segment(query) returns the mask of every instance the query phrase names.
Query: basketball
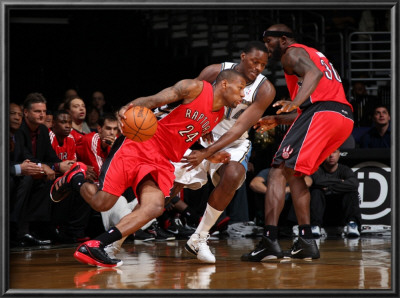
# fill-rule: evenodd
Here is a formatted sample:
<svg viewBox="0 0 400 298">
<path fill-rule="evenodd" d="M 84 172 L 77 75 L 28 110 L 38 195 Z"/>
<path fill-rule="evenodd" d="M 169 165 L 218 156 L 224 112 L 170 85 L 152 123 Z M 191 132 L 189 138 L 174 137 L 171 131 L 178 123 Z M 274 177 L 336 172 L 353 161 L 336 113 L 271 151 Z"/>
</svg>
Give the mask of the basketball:
<svg viewBox="0 0 400 298">
<path fill-rule="evenodd" d="M 136 142 L 142 142 L 147 140 L 151 138 L 155 133 L 157 129 L 157 119 L 153 112 L 149 109 L 145 107 L 141 106 L 134 106 L 125 112 L 126 119 L 121 119 L 123 124 L 122 133 L 128 138 Z"/>
</svg>

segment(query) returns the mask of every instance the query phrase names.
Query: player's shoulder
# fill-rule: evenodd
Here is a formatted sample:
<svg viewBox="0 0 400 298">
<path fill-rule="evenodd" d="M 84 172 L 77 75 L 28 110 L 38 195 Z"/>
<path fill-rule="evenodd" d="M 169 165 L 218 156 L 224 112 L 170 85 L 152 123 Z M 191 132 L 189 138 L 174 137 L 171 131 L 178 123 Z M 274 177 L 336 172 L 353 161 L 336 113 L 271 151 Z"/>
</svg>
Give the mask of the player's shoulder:
<svg viewBox="0 0 400 298">
<path fill-rule="evenodd" d="M 209 65 L 202 70 L 197 78 L 197 79 L 202 80 L 204 80 L 208 82 L 213 83 L 220 72 L 221 72 L 222 68 L 222 64 L 220 63 L 218 64 L 213 64 Z"/>
<path fill-rule="evenodd" d="M 273 84 L 264 76 L 260 77 L 260 78 L 257 95 L 256 94 L 256 99 L 259 98 L 263 98 L 266 96 L 275 96 L 276 92 L 276 90 Z"/>
</svg>

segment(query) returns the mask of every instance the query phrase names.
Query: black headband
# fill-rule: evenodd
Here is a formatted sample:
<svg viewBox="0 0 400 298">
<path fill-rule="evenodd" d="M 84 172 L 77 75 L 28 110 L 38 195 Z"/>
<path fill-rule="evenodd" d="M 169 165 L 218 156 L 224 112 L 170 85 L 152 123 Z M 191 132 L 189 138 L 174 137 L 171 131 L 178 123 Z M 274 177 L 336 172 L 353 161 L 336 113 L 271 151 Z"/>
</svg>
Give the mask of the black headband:
<svg viewBox="0 0 400 298">
<path fill-rule="evenodd" d="M 294 36 L 293 33 L 284 31 L 266 31 L 268 30 L 264 31 L 263 36 L 264 37 L 270 36 L 275 37 L 280 37 L 285 36 L 291 38 L 295 37 Z"/>
</svg>

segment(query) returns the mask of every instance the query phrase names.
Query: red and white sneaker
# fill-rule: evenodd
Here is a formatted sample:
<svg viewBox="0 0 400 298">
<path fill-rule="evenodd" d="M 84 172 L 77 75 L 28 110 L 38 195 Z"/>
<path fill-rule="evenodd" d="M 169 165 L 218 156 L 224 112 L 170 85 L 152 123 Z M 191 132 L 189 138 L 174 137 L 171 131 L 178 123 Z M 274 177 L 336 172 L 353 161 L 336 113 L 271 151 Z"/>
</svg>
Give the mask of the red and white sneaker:
<svg viewBox="0 0 400 298">
<path fill-rule="evenodd" d="M 77 249 L 74 254 L 74 258 L 80 262 L 90 265 L 101 267 L 119 267 L 124 263 L 120 259 L 110 258 L 105 251 L 105 247 L 100 241 L 96 240 L 90 240 L 81 244 Z"/>
<path fill-rule="evenodd" d="M 64 175 L 56 179 L 53 184 L 50 191 L 50 196 L 51 200 L 55 202 L 59 202 L 66 198 L 71 192 L 72 188 L 71 181 L 75 176 L 82 175 L 85 179 L 86 175 L 87 166 L 80 162 L 75 162 L 68 171 L 64 173 Z"/>
</svg>

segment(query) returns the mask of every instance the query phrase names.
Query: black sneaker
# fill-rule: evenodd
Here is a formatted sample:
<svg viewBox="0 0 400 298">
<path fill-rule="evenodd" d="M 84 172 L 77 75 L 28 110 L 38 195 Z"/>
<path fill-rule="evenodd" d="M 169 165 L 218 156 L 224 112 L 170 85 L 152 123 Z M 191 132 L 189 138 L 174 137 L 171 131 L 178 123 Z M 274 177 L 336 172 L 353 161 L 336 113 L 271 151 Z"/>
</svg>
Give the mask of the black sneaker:
<svg viewBox="0 0 400 298">
<path fill-rule="evenodd" d="M 145 231 L 150 234 L 152 234 L 155 238 L 156 241 L 163 241 L 174 240 L 176 239 L 175 235 L 164 230 L 160 227 L 159 226 L 157 221 L 154 221 Z"/>
<path fill-rule="evenodd" d="M 170 226 L 166 229 L 167 232 L 175 235 L 176 239 L 189 239 L 190 237 L 194 232 L 194 230 L 186 228 L 182 223 L 180 219 L 178 218 L 174 218 L 171 222 Z"/>
<path fill-rule="evenodd" d="M 244 261 L 260 262 L 265 260 L 283 258 L 283 253 L 280 246 L 278 242 L 278 240 L 272 240 L 266 237 L 262 236 L 261 240 L 254 250 L 250 252 L 243 255 L 242 254 L 241 260 Z"/>
<path fill-rule="evenodd" d="M 299 239 L 295 241 L 288 255 L 291 258 L 303 259 L 307 260 L 316 259 L 320 258 L 320 254 L 315 240 L 313 239 L 307 239 L 300 237 L 297 238 Z"/>
<path fill-rule="evenodd" d="M 155 236 L 141 229 L 140 229 L 134 233 L 133 236 L 135 241 L 151 241 L 155 240 Z"/>
<path fill-rule="evenodd" d="M 74 254 L 75 259 L 83 263 L 90 265 L 101 267 L 117 267 L 121 266 L 123 262 L 118 259 L 113 259 L 108 256 L 104 249 L 104 245 L 100 241 L 96 240 L 90 240 L 81 244 L 77 249 Z"/>
</svg>

